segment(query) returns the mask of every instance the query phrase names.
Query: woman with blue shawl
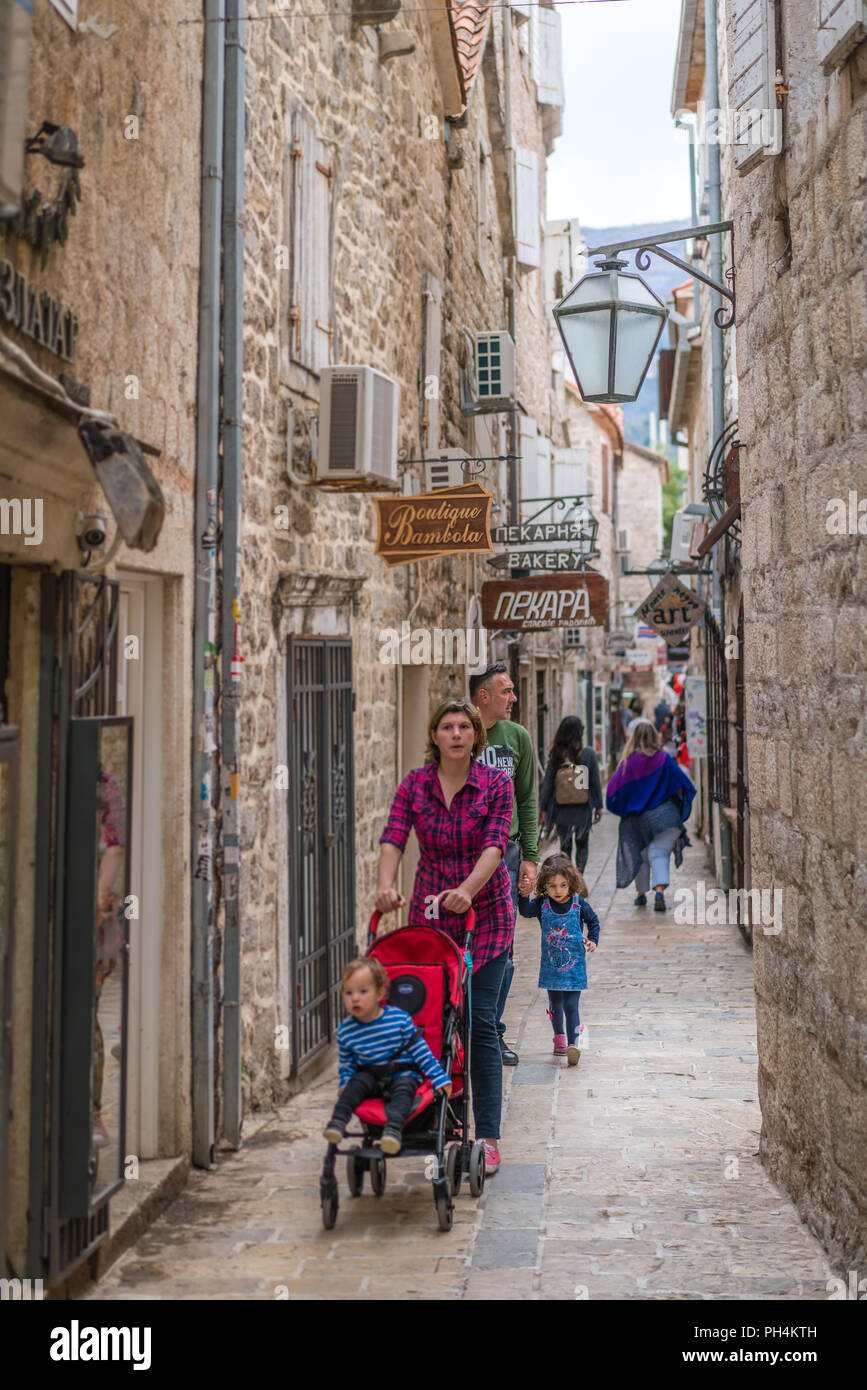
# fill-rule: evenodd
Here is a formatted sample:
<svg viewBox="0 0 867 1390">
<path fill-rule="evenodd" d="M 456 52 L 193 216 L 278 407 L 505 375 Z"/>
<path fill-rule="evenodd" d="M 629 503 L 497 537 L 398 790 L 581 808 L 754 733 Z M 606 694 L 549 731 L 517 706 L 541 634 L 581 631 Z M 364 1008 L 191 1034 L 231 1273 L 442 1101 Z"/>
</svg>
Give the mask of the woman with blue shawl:
<svg viewBox="0 0 867 1390">
<path fill-rule="evenodd" d="M 638 893 L 634 901 L 636 906 L 647 906 L 646 892 L 652 881 L 655 895 L 654 911 L 666 911 L 664 892 L 670 881 L 669 867 L 672 850 L 675 855 L 675 866 L 681 867 L 683 847 L 689 844 L 684 823 L 688 817 L 696 789 L 674 759 L 658 746 L 657 734 L 651 720 L 641 718 L 632 722 L 620 763 L 608 783 L 606 795 L 607 808 L 621 818 L 616 869 L 617 888 L 624 888 L 634 880 Z"/>
</svg>

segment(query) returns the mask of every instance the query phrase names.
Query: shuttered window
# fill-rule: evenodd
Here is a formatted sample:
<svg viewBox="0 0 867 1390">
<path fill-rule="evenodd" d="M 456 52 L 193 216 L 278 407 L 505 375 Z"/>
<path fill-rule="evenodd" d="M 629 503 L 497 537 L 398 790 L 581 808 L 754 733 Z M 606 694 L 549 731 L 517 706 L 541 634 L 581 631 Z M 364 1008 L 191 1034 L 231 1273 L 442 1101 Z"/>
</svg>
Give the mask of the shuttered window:
<svg viewBox="0 0 867 1390">
<path fill-rule="evenodd" d="M 476 258 L 483 275 L 488 276 L 491 265 L 491 223 L 489 214 L 491 170 L 490 150 L 484 142 L 480 142 L 476 164 Z"/>
<path fill-rule="evenodd" d="M 540 214 L 538 156 L 535 151 L 518 147 L 515 151 L 515 187 L 517 260 L 525 266 L 536 267 L 540 266 Z"/>
<path fill-rule="evenodd" d="M 818 54 L 824 73 L 829 74 L 845 62 L 853 50 L 867 35 L 867 3 L 863 0 L 818 0 Z"/>
<path fill-rule="evenodd" d="M 563 498 L 568 497 L 586 496 L 588 491 L 587 479 L 588 465 L 587 448 L 555 449 L 553 459 L 553 495 Z"/>
<path fill-rule="evenodd" d="M 775 32 L 773 0 L 732 0 L 728 26 L 729 60 L 729 102 L 733 128 L 730 134 L 736 168 L 743 174 L 767 156 L 780 152 L 778 123 L 782 117 L 777 110 L 775 88 Z"/>
<path fill-rule="evenodd" d="M 537 86 L 537 99 L 540 104 L 555 107 L 563 107 L 562 49 L 561 16 L 559 12 L 540 6 L 536 12 L 534 61 Z"/>
<path fill-rule="evenodd" d="M 538 491 L 537 496 L 544 498 L 549 498 L 553 496 L 552 479 L 552 447 L 550 439 L 540 434 L 537 440 L 537 471 L 536 469 Z"/>
<path fill-rule="evenodd" d="M 538 483 L 537 425 L 534 418 L 521 415 L 519 419 L 520 491 L 521 499 L 541 497 Z M 526 515 L 538 510 L 539 503 L 525 507 L 521 506 L 522 515 Z"/>
<path fill-rule="evenodd" d="M 438 278 L 426 272 L 422 281 L 422 365 L 420 398 L 422 447 L 429 452 L 439 448 L 441 312 L 442 289 Z"/>
<path fill-rule="evenodd" d="M 316 373 L 332 362 L 333 319 L 332 314 L 332 189 L 334 177 L 332 150 L 317 134 L 304 112 L 294 111 L 292 121 L 292 265 L 290 321 L 290 353 L 292 358 Z"/>
</svg>

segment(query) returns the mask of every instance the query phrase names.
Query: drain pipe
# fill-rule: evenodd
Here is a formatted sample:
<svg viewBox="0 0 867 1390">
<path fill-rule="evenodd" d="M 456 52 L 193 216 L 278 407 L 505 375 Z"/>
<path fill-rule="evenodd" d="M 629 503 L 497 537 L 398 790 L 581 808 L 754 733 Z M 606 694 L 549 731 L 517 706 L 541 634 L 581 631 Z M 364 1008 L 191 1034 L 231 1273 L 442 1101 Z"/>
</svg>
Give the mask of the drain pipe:
<svg viewBox="0 0 867 1390">
<path fill-rule="evenodd" d="M 240 777 L 237 751 L 238 707 L 241 691 L 240 633 L 243 421 L 243 310 L 246 0 L 227 0 L 223 210 L 223 318 L 222 591 L 221 626 L 222 658 L 221 681 L 221 787 L 224 921 L 222 1022 L 223 1032 L 223 1100 L 222 1131 L 232 1148 L 240 1148 L 242 1116 L 241 1068 L 242 1056 L 241 1019 L 240 850 Z"/>
<path fill-rule="evenodd" d="M 214 1096 L 214 984 L 213 965 L 214 905 L 213 901 L 214 823 L 212 784 L 215 737 L 216 572 L 220 359 L 220 225 L 224 67 L 224 0 L 204 0 L 202 143 L 202 199 L 200 233 L 196 454 L 193 673 L 192 843 L 191 860 L 193 871 L 191 910 L 192 948 L 192 1162 L 199 1167 L 213 1168 L 215 1135 Z"/>
<path fill-rule="evenodd" d="M 503 36 L 504 110 L 506 168 L 509 194 L 509 212 L 514 224 L 515 211 L 512 130 L 511 81 L 511 37 L 512 29 L 510 8 L 502 9 Z M 520 461 L 515 458 L 519 451 L 518 414 L 517 407 L 514 401 L 509 412 L 510 443 L 509 452 L 513 457 L 509 467 L 509 525 L 519 525 L 519 479 Z M 517 364 L 516 319 L 515 311 L 517 262 L 515 254 L 509 259 L 508 330 L 514 344 Z"/>
<path fill-rule="evenodd" d="M 715 321 L 715 315 L 723 303 L 719 290 L 711 289 L 711 368 L 712 440 L 720 439 L 725 426 L 723 343 L 723 331 Z M 705 62 L 707 111 L 719 110 L 719 91 L 717 25 L 717 0 L 704 0 L 705 22 Z M 708 214 L 711 225 L 722 221 L 721 203 L 721 163 L 719 142 L 708 142 Z M 710 238 L 710 254 L 709 277 L 718 283 L 722 283 L 722 233 L 715 233 Z M 712 607 L 717 620 L 722 621 L 722 589 L 717 565 L 714 560 L 712 584 Z"/>
</svg>

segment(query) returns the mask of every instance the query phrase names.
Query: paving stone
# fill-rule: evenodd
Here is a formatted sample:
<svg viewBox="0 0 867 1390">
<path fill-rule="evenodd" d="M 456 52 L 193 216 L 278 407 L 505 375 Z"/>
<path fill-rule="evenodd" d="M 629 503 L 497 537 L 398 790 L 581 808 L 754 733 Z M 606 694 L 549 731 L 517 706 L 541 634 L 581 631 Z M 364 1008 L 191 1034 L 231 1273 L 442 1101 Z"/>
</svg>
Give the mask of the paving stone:
<svg viewBox="0 0 867 1390">
<path fill-rule="evenodd" d="M 508 1269 L 535 1266 L 538 1240 L 538 1228 L 534 1226 L 526 1229 L 482 1229 L 477 1237 L 472 1258 L 472 1267 L 486 1269 Z"/>
</svg>

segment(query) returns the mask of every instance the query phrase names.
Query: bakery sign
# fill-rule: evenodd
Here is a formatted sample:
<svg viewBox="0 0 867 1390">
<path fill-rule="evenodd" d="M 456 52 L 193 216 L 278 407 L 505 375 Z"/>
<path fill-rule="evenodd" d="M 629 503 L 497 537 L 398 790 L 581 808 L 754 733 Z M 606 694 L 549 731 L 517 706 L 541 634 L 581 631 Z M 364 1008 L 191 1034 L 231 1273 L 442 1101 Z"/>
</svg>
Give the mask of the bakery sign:
<svg viewBox="0 0 867 1390">
<path fill-rule="evenodd" d="M 475 482 L 424 494 L 374 499 L 378 513 L 378 533 L 375 551 L 390 566 L 453 554 L 487 553 L 491 551 L 490 514 L 493 498 L 479 483 Z"/>
<path fill-rule="evenodd" d="M 689 632 L 692 626 L 704 616 L 705 604 L 673 574 L 666 574 L 640 606 L 636 610 L 636 616 L 655 631 L 669 643 L 679 643 Z"/>
<path fill-rule="evenodd" d="M 609 587 L 607 578 L 597 572 L 581 572 L 487 582 L 482 585 L 482 624 L 489 630 L 509 630 L 516 631 L 607 626 L 609 609 Z"/>
</svg>

